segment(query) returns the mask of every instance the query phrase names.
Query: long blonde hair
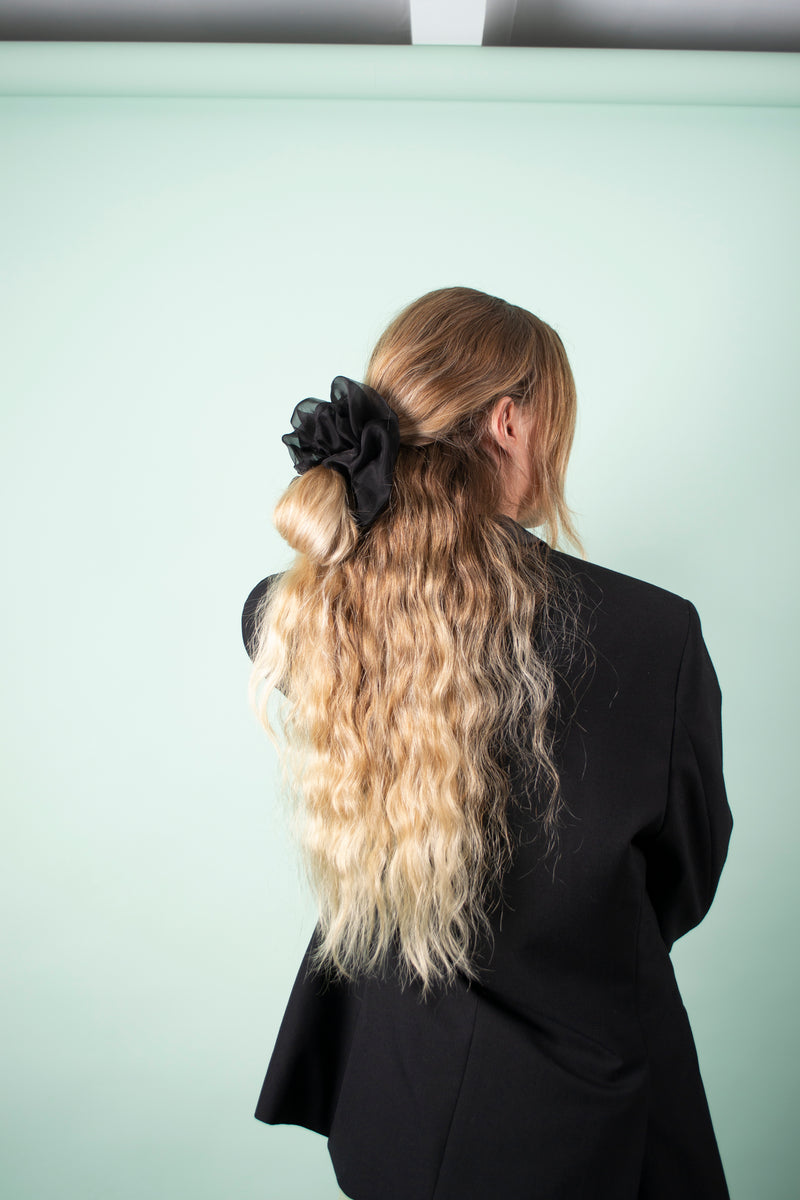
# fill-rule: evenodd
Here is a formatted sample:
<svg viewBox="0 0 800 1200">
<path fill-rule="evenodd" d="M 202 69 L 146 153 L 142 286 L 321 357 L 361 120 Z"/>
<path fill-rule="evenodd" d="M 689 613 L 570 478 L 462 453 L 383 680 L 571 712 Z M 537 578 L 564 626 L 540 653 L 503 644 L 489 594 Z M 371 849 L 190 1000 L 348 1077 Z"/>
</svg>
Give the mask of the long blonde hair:
<svg viewBox="0 0 800 1200">
<path fill-rule="evenodd" d="M 576 420 L 576 386 L 561 339 L 553 329 L 527 310 L 468 287 L 432 290 L 400 311 L 377 340 L 362 381 L 376 389 L 397 413 L 401 440 L 388 508 L 359 536 L 341 474 L 321 464 L 292 479 L 273 510 L 274 525 L 297 555 L 259 601 L 248 698 L 281 758 L 283 784 L 292 804 L 306 875 L 319 904 L 318 936 L 310 967 L 349 979 L 384 966 L 393 948 L 402 983 L 418 980 L 424 996 L 433 985 L 476 976 L 473 956 L 480 937 L 491 936 L 491 905 L 514 850 L 506 813 L 511 795 L 506 754 L 511 740 L 545 801 L 535 814 L 552 850 L 563 800 L 553 754 L 554 670 L 543 640 L 575 640 L 578 619 L 547 560 L 562 531 L 585 559 L 564 498 L 564 481 Z M 519 511 L 518 524 L 544 527 L 547 542 L 521 539 L 499 514 L 504 494 L 497 458 L 485 439 L 489 412 L 503 395 L 531 413 L 532 486 Z M 282 745 L 268 719 L 268 699 L 276 687 L 284 693 Z"/>
</svg>

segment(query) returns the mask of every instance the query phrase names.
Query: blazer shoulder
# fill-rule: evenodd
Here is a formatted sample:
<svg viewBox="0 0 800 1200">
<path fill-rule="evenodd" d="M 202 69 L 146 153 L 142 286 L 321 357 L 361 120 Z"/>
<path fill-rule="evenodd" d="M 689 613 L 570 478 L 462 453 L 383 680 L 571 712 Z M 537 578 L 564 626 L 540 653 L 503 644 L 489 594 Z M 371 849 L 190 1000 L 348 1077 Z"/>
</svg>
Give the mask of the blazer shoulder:
<svg viewBox="0 0 800 1200">
<path fill-rule="evenodd" d="M 250 658 L 254 658 L 256 635 L 256 620 L 259 603 L 269 590 L 273 582 L 277 580 L 284 572 L 278 572 L 266 576 L 253 587 L 245 600 L 241 616 L 241 626 L 243 643 Z"/>
<path fill-rule="evenodd" d="M 669 589 L 638 577 L 550 548 L 550 561 L 557 579 L 568 584 L 568 590 L 579 595 L 581 604 L 587 611 L 590 629 L 603 629 L 613 643 L 625 644 L 633 651 L 653 653 L 655 639 L 662 652 L 670 657 L 681 650 L 693 619 L 698 619 L 696 609 L 689 599 Z"/>
<path fill-rule="evenodd" d="M 688 599 L 665 587 L 592 561 L 584 559 L 550 548 L 550 561 L 555 564 L 556 572 L 576 579 L 600 597 L 622 604 L 642 604 L 668 612 L 686 615 Z"/>
</svg>

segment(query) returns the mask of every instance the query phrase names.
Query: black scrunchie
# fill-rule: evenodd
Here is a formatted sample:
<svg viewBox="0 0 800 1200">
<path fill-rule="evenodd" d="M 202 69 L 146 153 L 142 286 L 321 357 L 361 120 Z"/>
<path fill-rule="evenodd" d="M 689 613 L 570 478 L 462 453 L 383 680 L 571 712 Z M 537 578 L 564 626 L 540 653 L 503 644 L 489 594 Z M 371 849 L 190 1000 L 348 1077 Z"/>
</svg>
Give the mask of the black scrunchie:
<svg viewBox="0 0 800 1200">
<path fill-rule="evenodd" d="M 310 397 L 298 402 L 292 414 L 291 421 L 294 432 L 283 435 L 281 440 L 288 448 L 299 475 L 314 466 L 322 464 L 341 473 L 350 485 L 350 502 L 358 528 L 365 530 L 386 506 L 390 495 L 393 471 L 399 448 L 399 429 L 397 415 L 374 389 L 340 375 L 334 378 L 331 387 L 331 401 L 326 401 Z"/>
</svg>

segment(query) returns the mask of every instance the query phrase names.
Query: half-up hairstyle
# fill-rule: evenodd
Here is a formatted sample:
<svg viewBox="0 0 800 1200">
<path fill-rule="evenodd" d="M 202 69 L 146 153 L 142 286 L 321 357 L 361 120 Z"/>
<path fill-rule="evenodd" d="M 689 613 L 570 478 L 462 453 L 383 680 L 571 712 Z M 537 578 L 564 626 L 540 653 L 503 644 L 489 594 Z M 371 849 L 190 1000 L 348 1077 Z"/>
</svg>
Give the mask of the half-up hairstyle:
<svg viewBox="0 0 800 1200">
<path fill-rule="evenodd" d="M 531 774 L 538 825 L 549 853 L 555 847 L 562 799 L 554 752 L 552 717 L 557 704 L 554 666 L 543 646 L 576 638 L 579 623 L 548 555 L 562 531 L 585 559 L 564 498 L 564 481 L 576 420 L 576 387 L 563 345 L 556 331 L 527 310 L 468 287 L 431 290 L 397 314 L 375 344 L 363 381 L 378 391 L 399 417 L 400 443 L 389 504 L 364 533 L 356 528 L 343 475 L 320 464 L 293 478 L 273 509 L 274 525 L 297 557 L 268 587 L 257 607 L 248 698 L 279 753 L 307 877 L 320 908 L 312 968 L 350 979 L 385 966 L 391 950 L 403 982 L 420 982 L 423 998 L 433 985 L 477 977 L 473 957 L 482 937 L 491 937 L 491 906 L 514 850 L 507 812 L 512 795 L 506 756 L 510 741 Z M 489 414 L 504 395 L 530 413 L 532 482 L 515 522 L 502 515 L 504 492 L 497 453 L 487 442 Z M 287 697 L 280 714 L 285 740 L 280 743 L 267 715 L 268 698 L 276 687 Z M 520 526 L 543 526 L 548 541 L 518 535 Z"/>
</svg>

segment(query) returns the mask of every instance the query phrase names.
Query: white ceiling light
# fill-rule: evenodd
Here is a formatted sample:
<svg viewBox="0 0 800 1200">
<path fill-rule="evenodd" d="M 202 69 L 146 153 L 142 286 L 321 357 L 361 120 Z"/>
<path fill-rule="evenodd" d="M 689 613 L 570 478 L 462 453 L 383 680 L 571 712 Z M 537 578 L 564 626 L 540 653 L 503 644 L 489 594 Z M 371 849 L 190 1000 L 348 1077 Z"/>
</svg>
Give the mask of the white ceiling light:
<svg viewBox="0 0 800 1200">
<path fill-rule="evenodd" d="M 482 45 L 487 0 L 410 0 L 412 44 Z"/>
</svg>

